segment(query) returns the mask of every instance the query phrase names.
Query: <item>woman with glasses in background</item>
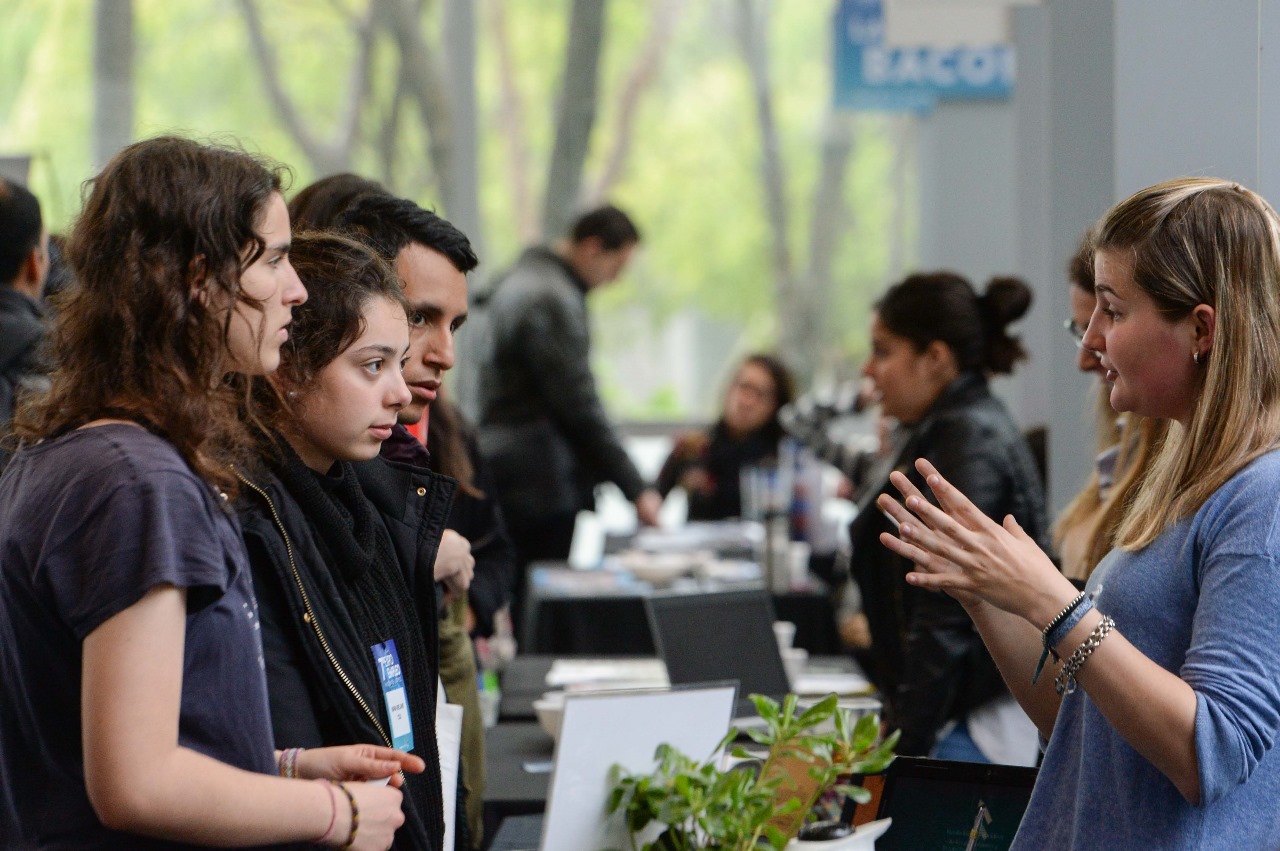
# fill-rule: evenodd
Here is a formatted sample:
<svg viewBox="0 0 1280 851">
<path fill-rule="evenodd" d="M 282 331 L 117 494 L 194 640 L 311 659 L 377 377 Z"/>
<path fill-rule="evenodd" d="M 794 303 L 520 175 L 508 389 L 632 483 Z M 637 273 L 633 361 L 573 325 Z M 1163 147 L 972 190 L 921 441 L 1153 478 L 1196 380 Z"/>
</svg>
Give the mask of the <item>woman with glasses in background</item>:
<svg viewBox="0 0 1280 851">
<path fill-rule="evenodd" d="M 793 399 L 794 391 L 792 377 L 786 366 L 773 355 L 758 353 L 747 357 L 737 370 L 726 392 L 722 415 L 709 430 L 677 435 L 674 447 L 659 473 L 657 487 L 664 497 L 679 485 L 688 495 L 688 520 L 718 520 L 741 516 L 740 472 L 742 468 L 778 458 L 778 441 L 784 434 L 778 418 L 778 411 Z"/>
</svg>

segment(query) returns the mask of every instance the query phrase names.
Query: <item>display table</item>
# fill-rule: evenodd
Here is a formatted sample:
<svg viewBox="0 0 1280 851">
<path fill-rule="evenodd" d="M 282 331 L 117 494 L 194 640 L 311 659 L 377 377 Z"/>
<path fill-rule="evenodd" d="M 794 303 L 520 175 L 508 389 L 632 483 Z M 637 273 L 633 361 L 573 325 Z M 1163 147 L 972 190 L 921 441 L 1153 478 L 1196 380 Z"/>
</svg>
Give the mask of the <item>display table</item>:
<svg viewBox="0 0 1280 851">
<path fill-rule="evenodd" d="M 485 836 L 494 837 L 503 819 L 512 816 L 544 812 L 549 787 L 551 763 L 554 753 L 554 741 L 537 723 L 499 723 L 486 731 L 485 742 L 486 785 L 484 808 Z"/>
<path fill-rule="evenodd" d="M 500 676 L 501 698 L 499 713 L 500 726 L 508 722 L 527 722 L 537 719 L 532 703 L 545 693 L 559 687 L 548 684 L 547 677 L 557 657 L 550 655 L 521 655 L 512 659 Z M 847 656 L 811 656 L 805 666 L 805 674 L 850 674 L 861 675 L 862 671 L 855 660 Z M 642 660 L 652 657 L 617 657 L 616 661 Z"/>
<path fill-rule="evenodd" d="M 530 569 L 520 645 L 521 651 L 535 654 L 609 656 L 651 656 L 656 654 L 643 602 L 656 588 L 621 571 L 579 570 L 543 563 Z M 825 587 L 816 582 L 806 587 L 771 595 L 777 619 L 796 623 L 795 645 L 815 655 L 836 655 L 842 652 L 831 598 Z M 671 584 L 665 591 L 694 593 L 735 588 L 762 587 L 760 582 L 725 583 L 690 580 Z"/>
</svg>

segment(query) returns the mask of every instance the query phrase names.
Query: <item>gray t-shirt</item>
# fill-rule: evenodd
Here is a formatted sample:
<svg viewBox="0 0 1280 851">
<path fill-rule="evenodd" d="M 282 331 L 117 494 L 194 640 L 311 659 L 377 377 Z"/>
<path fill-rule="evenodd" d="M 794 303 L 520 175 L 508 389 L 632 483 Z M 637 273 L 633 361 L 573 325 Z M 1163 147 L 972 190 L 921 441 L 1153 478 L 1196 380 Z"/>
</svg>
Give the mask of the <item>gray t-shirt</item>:
<svg viewBox="0 0 1280 851">
<path fill-rule="evenodd" d="M 96 819 L 85 790 L 80 722 L 82 641 L 102 623 L 140 600 L 149 589 L 165 584 L 188 590 L 179 737 L 179 744 L 244 770 L 274 774 L 275 768 L 256 602 L 237 522 L 217 493 L 193 473 L 171 444 L 139 427 L 117 424 L 79 430 L 18 452 L 0 479 L 0 684 L 0 787 L 9 791 L 11 812 L 0 795 L 0 847 L 81 848 L 87 847 L 184 848 L 111 832 Z"/>
</svg>

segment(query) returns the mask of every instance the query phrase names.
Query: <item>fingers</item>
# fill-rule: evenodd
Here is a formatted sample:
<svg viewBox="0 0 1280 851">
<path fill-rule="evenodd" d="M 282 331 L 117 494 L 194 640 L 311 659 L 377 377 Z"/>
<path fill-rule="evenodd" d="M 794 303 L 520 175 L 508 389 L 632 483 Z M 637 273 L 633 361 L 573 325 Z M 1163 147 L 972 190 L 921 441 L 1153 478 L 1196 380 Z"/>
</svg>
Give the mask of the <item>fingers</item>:
<svg viewBox="0 0 1280 851">
<path fill-rule="evenodd" d="M 961 562 L 974 546 L 972 532 L 939 509 L 926 501 L 902 476 L 903 492 L 908 494 L 905 507 L 883 494 L 878 498 L 877 505 L 899 526 L 898 535 L 904 539 L 910 539 L 920 547 L 952 562 Z"/>
<path fill-rule="evenodd" d="M 880 540 L 882 544 L 896 554 L 905 558 L 922 567 L 927 568 L 930 564 L 932 557 L 929 553 L 912 544 L 887 532 L 880 535 Z"/>
<path fill-rule="evenodd" d="M 974 529 L 979 528 L 982 524 L 991 522 L 965 495 L 943 478 L 932 463 L 920 457 L 915 464 L 916 469 L 924 478 L 926 483 L 937 499 L 940 507 L 949 515 L 957 519 L 967 528 Z"/>
</svg>

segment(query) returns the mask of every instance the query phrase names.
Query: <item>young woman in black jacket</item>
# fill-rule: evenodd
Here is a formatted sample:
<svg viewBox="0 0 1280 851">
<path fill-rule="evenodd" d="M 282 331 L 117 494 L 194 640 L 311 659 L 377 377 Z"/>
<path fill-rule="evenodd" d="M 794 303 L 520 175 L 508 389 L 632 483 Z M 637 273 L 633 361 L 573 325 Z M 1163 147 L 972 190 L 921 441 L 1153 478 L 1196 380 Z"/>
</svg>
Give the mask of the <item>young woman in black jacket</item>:
<svg viewBox="0 0 1280 851">
<path fill-rule="evenodd" d="M 941 272 L 913 275 L 888 290 L 877 305 L 871 328 L 872 352 L 862 373 L 874 383 L 882 414 L 899 422 L 898 451 L 893 467 L 917 479 L 912 461 L 927 458 L 992 518 L 1012 514 L 1032 538 L 1048 545 L 1044 490 L 1032 454 L 1004 405 L 992 395 L 986 379 L 992 374 L 1009 373 L 1025 352 L 1005 328 L 1028 310 L 1032 293 L 1017 279 L 994 279 L 981 296 L 959 275 Z M 903 581 L 912 564 L 882 546 L 879 533 L 894 530 L 888 518 L 873 506 L 864 509 L 851 524 L 851 574 L 860 587 L 872 637 L 873 676 L 885 697 L 887 722 L 903 730 L 898 753 L 980 761 L 1032 764 L 1036 754 L 1035 730 L 1009 695 L 990 656 L 961 604 L 949 596 L 912 588 Z M 884 480 L 880 492 L 897 492 Z"/>
<path fill-rule="evenodd" d="M 385 264 L 361 244 L 334 234 L 311 234 L 295 237 L 291 257 L 313 296 L 305 310 L 295 311 L 293 331 L 277 376 L 252 388 L 266 415 L 260 442 L 264 473 L 245 475 L 241 517 L 259 599 L 273 728 L 279 748 L 301 748 L 349 742 L 391 744 L 420 755 L 428 765 L 425 773 L 405 781 L 405 824 L 396 834 L 394 848 L 441 849 L 443 840 L 443 808 L 435 727 L 438 671 L 433 563 L 453 493 L 453 482 L 423 470 L 380 461 L 378 452 L 410 395 L 400 372 L 409 344 L 408 308 L 398 282 Z"/>
</svg>

